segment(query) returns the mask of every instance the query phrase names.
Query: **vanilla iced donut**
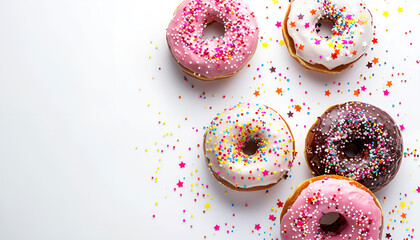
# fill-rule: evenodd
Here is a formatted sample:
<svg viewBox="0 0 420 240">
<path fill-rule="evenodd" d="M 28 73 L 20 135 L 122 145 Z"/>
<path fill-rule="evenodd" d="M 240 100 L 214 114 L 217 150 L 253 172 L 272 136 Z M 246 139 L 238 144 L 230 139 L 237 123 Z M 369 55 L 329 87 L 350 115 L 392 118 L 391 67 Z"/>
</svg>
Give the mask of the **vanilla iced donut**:
<svg viewBox="0 0 420 240">
<path fill-rule="evenodd" d="M 228 187 L 240 191 L 259 190 L 268 188 L 274 185 L 286 176 L 292 165 L 294 157 L 294 138 L 285 120 L 274 110 L 264 105 L 258 104 L 240 103 L 231 108 L 227 108 L 213 119 L 204 136 L 204 151 L 208 166 L 215 178 Z"/>
<path fill-rule="evenodd" d="M 371 14 L 364 3 L 360 0 L 293 0 L 290 4 L 283 23 L 283 35 L 290 54 L 301 64 L 309 69 L 329 73 L 337 73 L 349 67 L 363 55 L 367 50 L 373 38 L 373 24 Z M 330 38 L 320 36 L 317 32 L 317 25 L 320 19 L 330 20 L 333 22 L 332 35 Z"/>
<path fill-rule="evenodd" d="M 257 46 L 258 40 L 258 26 L 255 17 L 252 12 L 242 0 L 185 0 L 177 9 L 174 16 L 167 29 L 167 41 L 173 56 L 177 61 L 184 72 L 196 78 L 203 80 L 212 80 L 224 78 L 235 75 L 248 61 L 252 56 Z M 223 37 L 206 40 L 203 37 L 203 30 L 214 21 L 218 22 L 224 25 L 225 33 Z"/>
</svg>

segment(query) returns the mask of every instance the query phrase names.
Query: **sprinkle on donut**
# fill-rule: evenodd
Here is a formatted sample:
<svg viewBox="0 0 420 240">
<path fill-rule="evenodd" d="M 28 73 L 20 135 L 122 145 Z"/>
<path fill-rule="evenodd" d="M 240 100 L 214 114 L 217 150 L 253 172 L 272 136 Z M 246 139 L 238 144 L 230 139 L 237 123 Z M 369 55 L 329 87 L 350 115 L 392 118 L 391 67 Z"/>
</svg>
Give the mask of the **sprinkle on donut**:
<svg viewBox="0 0 420 240">
<path fill-rule="evenodd" d="M 285 176 L 292 166 L 294 155 L 294 139 L 287 124 L 279 114 L 269 107 L 260 104 L 240 103 L 234 107 L 225 109 L 223 113 L 217 114 L 207 129 L 204 140 L 204 150 L 208 165 L 214 176 L 223 183 L 229 187 L 239 190 L 250 190 L 270 187 L 278 182 Z"/>
<path fill-rule="evenodd" d="M 180 65 L 183 70 L 187 73 L 203 80 L 210 80 L 222 78 L 233 75 L 241 69 L 248 61 L 252 56 L 256 48 L 258 39 L 258 30 L 257 23 L 253 14 L 241 0 L 185 0 L 178 8 L 167 30 L 167 41 L 173 55 Z M 225 29 L 225 33 L 223 37 L 207 40 L 203 38 L 203 29 L 215 21 L 223 24 Z"/>
</svg>

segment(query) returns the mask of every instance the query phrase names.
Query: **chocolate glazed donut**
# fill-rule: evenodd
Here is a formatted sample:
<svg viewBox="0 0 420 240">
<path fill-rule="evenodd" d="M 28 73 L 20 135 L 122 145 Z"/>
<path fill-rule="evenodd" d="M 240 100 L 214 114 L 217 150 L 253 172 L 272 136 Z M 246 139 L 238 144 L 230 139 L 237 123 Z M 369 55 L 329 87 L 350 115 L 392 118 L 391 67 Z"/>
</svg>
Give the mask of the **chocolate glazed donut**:
<svg viewBox="0 0 420 240">
<path fill-rule="evenodd" d="M 347 103 L 336 105 L 329 108 L 319 117 L 308 132 L 306 139 L 305 155 L 308 165 L 314 176 L 326 174 L 336 174 L 350 178 L 359 182 L 374 192 L 379 190 L 389 183 L 395 176 L 399 169 L 402 159 L 403 139 L 397 124 L 386 112 L 370 104 L 359 102 L 347 102 Z"/>
</svg>

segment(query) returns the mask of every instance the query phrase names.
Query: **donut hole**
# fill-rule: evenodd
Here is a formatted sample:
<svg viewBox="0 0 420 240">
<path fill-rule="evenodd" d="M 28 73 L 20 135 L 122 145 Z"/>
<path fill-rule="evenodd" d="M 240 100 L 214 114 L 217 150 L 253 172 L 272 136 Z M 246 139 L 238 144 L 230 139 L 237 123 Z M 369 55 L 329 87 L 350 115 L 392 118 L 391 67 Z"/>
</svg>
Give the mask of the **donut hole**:
<svg viewBox="0 0 420 240">
<path fill-rule="evenodd" d="M 332 20 L 328 18 L 321 18 L 316 24 L 316 31 L 319 36 L 330 39 L 332 37 L 333 33 L 333 28 L 335 24 L 336 23 Z"/>
<path fill-rule="evenodd" d="M 344 148 L 344 154 L 348 157 L 352 158 L 356 156 L 362 151 L 363 147 L 363 143 L 360 139 L 356 139 L 352 141 L 348 143 L 347 142 Z"/>
<path fill-rule="evenodd" d="M 333 235 L 337 235 L 341 233 L 347 225 L 347 222 L 344 216 L 339 213 L 335 212 L 329 212 L 331 213 L 327 213 L 322 216 L 319 223 L 322 230 L 325 234 Z"/>
<path fill-rule="evenodd" d="M 242 152 L 247 155 L 250 156 L 255 154 L 259 148 L 259 146 L 258 142 L 254 139 L 251 139 L 245 143 L 241 149 Z"/>
<path fill-rule="evenodd" d="M 225 34 L 225 28 L 223 24 L 216 21 L 212 21 L 206 25 L 203 31 L 203 38 L 204 40 L 208 40 L 220 38 L 223 38 Z"/>
</svg>

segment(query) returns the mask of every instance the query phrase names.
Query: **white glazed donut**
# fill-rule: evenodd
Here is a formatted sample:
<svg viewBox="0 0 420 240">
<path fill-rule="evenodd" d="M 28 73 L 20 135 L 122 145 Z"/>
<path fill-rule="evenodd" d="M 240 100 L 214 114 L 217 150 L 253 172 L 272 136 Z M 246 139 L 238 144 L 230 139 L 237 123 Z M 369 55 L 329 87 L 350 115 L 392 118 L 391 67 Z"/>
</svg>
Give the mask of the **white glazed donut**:
<svg viewBox="0 0 420 240">
<path fill-rule="evenodd" d="M 324 72 L 338 72 L 333 69 L 341 71 L 348 67 L 357 60 L 365 53 L 373 38 L 373 24 L 371 14 L 364 3 L 360 0 L 293 0 L 291 3 L 283 25 L 283 32 L 285 40 L 288 45 L 289 52 L 303 65 L 312 69 Z M 332 29 L 332 36 L 328 39 L 317 34 L 317 22 L 322 19 L 327 19 L 332 21 L 334 25 Z M 321 69 L 317 65 L 324 66 Z"/>
<path fill-rule="evenodd" d="M 223 113 L 219 113 L 213 120 L 208 128 L 204 137 L 204 151 L 208 166 L 216 179 L 228 187 L 240 191 L 257 190 L 269 188 L 281 180 L 288 172 L 292 166 L 294 155 L 294 138 L 286 122 L 279 114 L 269 107 L 260 104 L 240 103 L 233 107 L 225 109 Z M 254 145 L 254 151 L 252 151 L 252 145 Z"/>
</svg>

